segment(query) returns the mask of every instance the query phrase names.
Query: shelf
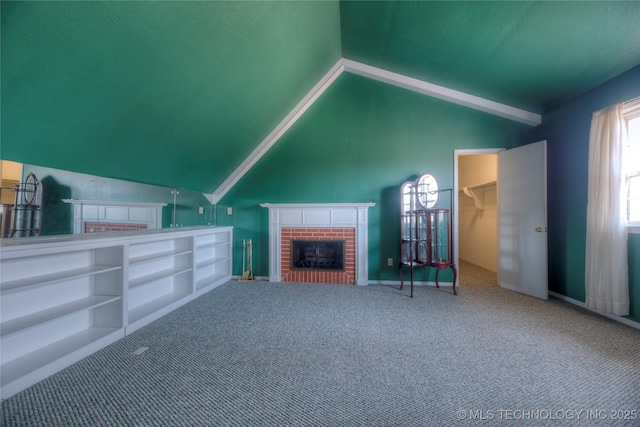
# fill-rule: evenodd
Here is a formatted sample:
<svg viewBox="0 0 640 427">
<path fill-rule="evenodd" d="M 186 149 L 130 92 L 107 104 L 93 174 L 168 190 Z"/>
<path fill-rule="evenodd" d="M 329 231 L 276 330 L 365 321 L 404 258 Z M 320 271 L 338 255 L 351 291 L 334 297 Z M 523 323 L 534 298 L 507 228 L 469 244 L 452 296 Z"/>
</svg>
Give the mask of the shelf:
<svg viewBox="0 0 640 427">
<path fill-rule="evenodd" d="M 230 258 L 224 257 L 215 257 L 217 258 L 213 258 L 202 261 L 197 263 L 196 268 L 203 268 L 207 266 L 215 264 L 222 261 L 226 261 Z"/>
<path fill-rule="evenodd" d="M 222 274 L 215 274 L 213 275 L 197 281 L 196 284 L 196 290 L 198 291 L 208 287 L 224 279 L 227 275 L 228 274 L 224 274 L 220 273 Z"/>
<path fill-rule="evenodd" d="M 97 341 L 121 330 L 121 328 L 90 328 L 75 334 L 16 359 L 2 365 L 1 376 L 3 386 L 31 373 L 31 372 L 44 367 L 87 346 L 94 344 Z M 124 330 L 122 334 L 124 337 Z"/>
<path fill-rule="evenodd" d="M 231 240 L 231 235 L 230 231 L 220 233 L 214 234 L 208 234 L 200 235 L 196 237 L 196 248 L 199 249 L 215 246 L 230 244 Z"/>
<path fill-rule="evenodd" d="M 188 296 L 190 293 L 178 292 L 173 292 L 151 301 L 129 311 L 129 324 L 134 323 L 153 313 L 166 307 Z"/>
<path fill-rule="evenodd" d="M 201 249 L 213 247 L 229 245 L 228 244 L 231 242 L 227 241 L 224 241 L 220 242 L 210 242 L 202 244 L 198 244 L 196 247 L 197 249 Z"/>
<path fill-rule="evenodd" d="M 429 266 L 431 265 L 424 262 L 416 261 L 401 261 L 400 264 L 404 266 L 417 267 L 422 267 Z"/>
<path fill-rule="evenodd" d="M 136 279 L 129 281 L 129 290 L 145 284 L 167 277 L 174 276 L 194 270 L 190 267 L 175 267 L 170 269 L 164 270 L 140 277 Z"/>
<path fill-rule="evenodd" d="M 138 265 L 147 262 L 153 261 L 164 258 L 176 257 L 179 256 L 192 253 L 192 250 L 176 249 L 177 250 L 166 251 L 132 258 L 128 261 L 130 265 Z"/>
<path fill-rule="evenodd" d="M 4 282 L 2 285 L 1 294 L 7 294 L 13 292 L 49 285 L 61 281 L 67 281 L 75 279 L 99 274 L 122 269 L 122 266 L 110 266 L 95 265 L 87 267 L 60 272 L 42 275 L 21 279 Z"/>
<path fill-rule="evenodd" d="M 0 325 L 0 336 L 5 337 L 34 327 L 84 310 L 89 310 L 121 299 L 121 296 L 91 296 L 86 298 L 80 299 L 69 303 L 63 304 L 28 315 L 4 322 Z"/>
<path fill-rule="evenodd" d="M 475 207 L 479 209 L 484 209 L 485 203 L 485 191 L 495 190 L 497 182 L 495 181 L 491 181 L 489 182 L 475 185 L 461 188 L 460 192 L 473 199 Z"/>
<path fill-rule="evenodd" d="M 149 232 L 105 233 L 97 235 L 51 236 L 34 239 L 10 239 L 0 247 L 0 297 L 5 298 L 0 316 L 1 380 L 0 399 L 5 399 L 38 382 L 161 317 L 231 278 L 232 227 L 195 227 L 176 230 L 160 230 Z"/>
<path fill-rule="evenodd" d="M 466 187 L 465 186 L 462 190 L 465 188 L 472 191 L 485 191 L 492 190 L 497 184 L 497 180 L 492 180 L 494 181 L 491 181 Z"/>
</svg>

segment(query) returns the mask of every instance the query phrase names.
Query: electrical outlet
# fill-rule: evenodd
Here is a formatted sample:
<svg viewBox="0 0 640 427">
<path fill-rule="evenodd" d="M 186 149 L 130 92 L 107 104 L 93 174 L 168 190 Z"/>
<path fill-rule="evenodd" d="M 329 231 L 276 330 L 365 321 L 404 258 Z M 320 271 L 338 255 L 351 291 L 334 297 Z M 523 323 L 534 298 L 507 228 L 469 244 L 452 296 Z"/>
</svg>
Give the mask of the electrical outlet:
<svg viewBox="0 0 640 427">
<path fill-rule="evenodd" d="M 388 261 L 387 259 L 388 266 L 393 266 L 393 258 L 388 258 Z"/>
<path fill-rule="evenodd" d="M 227 213 L 228 215 L 232 215 L 232 207 L 227 207 Z"/>
</svg>

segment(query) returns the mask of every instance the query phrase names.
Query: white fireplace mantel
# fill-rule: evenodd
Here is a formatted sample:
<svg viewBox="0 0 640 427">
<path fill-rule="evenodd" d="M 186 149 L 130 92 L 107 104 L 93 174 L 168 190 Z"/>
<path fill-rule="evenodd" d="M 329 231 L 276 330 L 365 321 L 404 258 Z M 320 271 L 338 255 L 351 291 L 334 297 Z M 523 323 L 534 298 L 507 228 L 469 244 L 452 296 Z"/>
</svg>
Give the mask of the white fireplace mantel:
<svg viewBox="0 0 640 427">
<path fill-rule="evenodd" d="M 73 205 L 74 226 L 74 234 L 85 234 L 85 222 L 113 222 L 121 224 L 146 224 L 148 229 L 158 229 L 162 228 L 162 208 L 168 204 L 161 202 L 157 203 L 153 202 L 135 202 L 92 200 L 62 199 L 63 202 Z"/>
<path fill-rule="evenodd" d="M 332 203 L 294 204 L 278 204 L 264 203 L 259 205 L 269 209 L 269 282 L 281 282 L 281 259 L 280 255 L 281 235 L 281 228 L 300 227 L 353 227 L 356 231 L 356 284 L 361 286 L 368 285 L 368 208 L 374 206 L 376 203 Z"/>
</svg>

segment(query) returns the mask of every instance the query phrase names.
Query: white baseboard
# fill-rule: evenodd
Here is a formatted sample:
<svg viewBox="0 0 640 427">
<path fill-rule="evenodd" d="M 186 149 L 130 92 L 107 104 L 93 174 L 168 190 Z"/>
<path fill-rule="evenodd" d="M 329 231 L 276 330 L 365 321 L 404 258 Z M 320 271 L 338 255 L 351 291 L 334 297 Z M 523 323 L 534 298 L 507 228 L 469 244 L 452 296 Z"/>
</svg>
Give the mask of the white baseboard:
<svg viewBox="0 0 640 427">
<path fill-rule="evenodd" d="M 255 276 L 254 279 L 254 281 L 268 281 L 268 277 L 266 276 Z M 240 279 L 243 276 L 237 275 L 233 275 L 231 278 L 231 279 L 236 281 Z"/>
<path fill-rule="evenodd" d="M 401 281 L 377 280 L 369 280 L 367 284 L 374 285 L 382 285 L 401 286 Z M 414 281 L 414 286 L 429 286 L 436 287 L 435 282 L 431 281 L 427 282 L 423 281 Z M 269 276 L 256 276 L 254 281 L 269 281 Z M 452 282 L 439 282 L 440 287 L 452 287 Z M 232 280 L 237 280 L 242 277 L 238 275 L 234 275 L 236 276 L 232 276 Z M 410 286 L 410 282 L 405 281 L 405 286 Z M 284 281 L 280 283 L 285 283 Z M 459 283 L 457 286 L 459 287 Z"/>
<path fill-rule="evenodd" d="M 401 281 L 378 280 L 369 280 L 369 285 L 386 285 L 401 286 Z M 433 281 L 424 282 L 426 281 L 414 281 L 414 286 L 429 286 L 436 287 L 436 283 Z M 452 282 L 439 282 L 440 287 L 452 287 Z M 410 281 L 405 281 L 405 287 L 411 285 Z"/>
<path fill-rule="evenodd" d="M 599 315 L 610 319 L 634 328 L 636 329 L 640 329 L 640 323 L 634 321 L 620 316 L 605 314 L 598 312 L 587 307 L 585 303 L 555 292 L 549 291 L 549 295 L 585 309 L 589 311 Z"/>
</svg>

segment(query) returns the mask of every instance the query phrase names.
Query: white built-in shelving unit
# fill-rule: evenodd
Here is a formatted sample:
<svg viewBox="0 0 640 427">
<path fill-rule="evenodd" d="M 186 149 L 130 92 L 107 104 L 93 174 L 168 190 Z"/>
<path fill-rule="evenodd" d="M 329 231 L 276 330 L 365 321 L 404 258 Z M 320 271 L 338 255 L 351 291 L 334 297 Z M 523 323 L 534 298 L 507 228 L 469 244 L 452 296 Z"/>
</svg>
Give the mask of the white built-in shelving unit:
<svg viewBox="0 0 640 427">
<path fill-rule="evenodd" d="M 194 262 L 195 268 L 195 286 L 196 292 L 202 292 L 211 286 L 211 284 L 220 281 L 222 278 L 231 276 L 231 247 L 226 240 L 226 236 L 219 234 L 210 234 L 204 235 L 196 236 L 195 243 L 195 258 Z"/>
<path fill-rule="evenodd" d="M 60 370 L 132 332 L 231 279 L 232 227 L 199 227 L 192 228 L 135 232 L 3 240 L 0 249 L 0 346 L 0 371 L 1 399 L 6 398 Z"/>
</svg>

